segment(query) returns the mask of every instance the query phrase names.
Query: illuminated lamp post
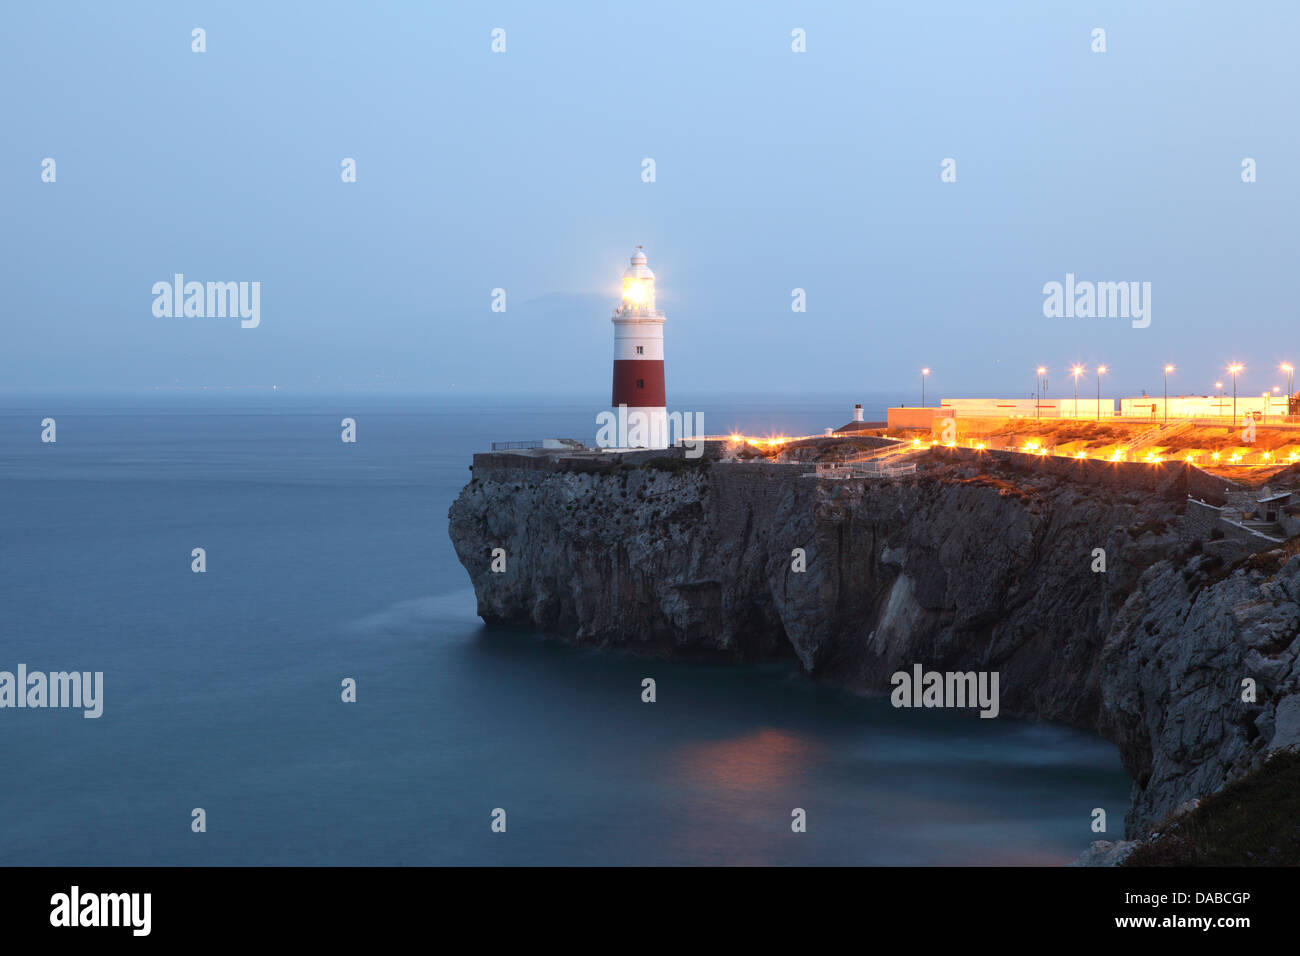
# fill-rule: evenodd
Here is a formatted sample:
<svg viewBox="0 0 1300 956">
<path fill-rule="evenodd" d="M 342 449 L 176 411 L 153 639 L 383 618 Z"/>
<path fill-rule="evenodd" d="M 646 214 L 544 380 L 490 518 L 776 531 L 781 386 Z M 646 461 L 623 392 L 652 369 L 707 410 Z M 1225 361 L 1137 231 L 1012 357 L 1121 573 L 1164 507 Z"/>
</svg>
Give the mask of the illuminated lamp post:
<svg viewBox="0 0 1300 956">
<path fill-rule="evenodd" d="M 1073 417 L 1077 419 L 1078 415 L 1078 408 L 1077 404 L 1078 398 L 1078 379 L 1080 375 L 1084 373 L 1085 369 L 1081 365 L 1077 365 L 1071 368 L 1071 373 L 1074 380 L 1074 413 Z"/>
<path fill-rule="evenodd" d="M 1233 378 L 1233 387 L 1234 391 L 1233 400 L 1233 425 L 1236 426 L 1237 422 L 1237 380 L 1239 372 L 1244 368 L 1241 364 L 1233 364 L 1228 367 L 1228 370 L 1231 374 Z"/>
</svg>

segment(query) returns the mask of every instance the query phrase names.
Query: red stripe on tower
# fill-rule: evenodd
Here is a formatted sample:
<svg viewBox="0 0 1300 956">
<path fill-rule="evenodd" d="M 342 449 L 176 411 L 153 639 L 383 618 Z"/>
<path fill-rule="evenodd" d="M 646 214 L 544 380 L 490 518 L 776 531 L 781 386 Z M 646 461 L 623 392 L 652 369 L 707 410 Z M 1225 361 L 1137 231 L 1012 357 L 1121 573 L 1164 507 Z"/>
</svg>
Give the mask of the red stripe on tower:
<svg viewBox="0 0 1300 956">
<path fill-rule="evenodd" d="M 638 246 L 622 279 L 622 299 L 612 318 L 615 330 L 612 401 L 616 412 L 620 406 L 627 406 L 629 422 L 636 414 L 643 423 L 646 447 L 654 448 L 668 447 L 666 400 L 663 354 L 663 334 L 664 314 L 655 308 L 655 274 L 648 268 L 642 247 Z"/>
</svg>

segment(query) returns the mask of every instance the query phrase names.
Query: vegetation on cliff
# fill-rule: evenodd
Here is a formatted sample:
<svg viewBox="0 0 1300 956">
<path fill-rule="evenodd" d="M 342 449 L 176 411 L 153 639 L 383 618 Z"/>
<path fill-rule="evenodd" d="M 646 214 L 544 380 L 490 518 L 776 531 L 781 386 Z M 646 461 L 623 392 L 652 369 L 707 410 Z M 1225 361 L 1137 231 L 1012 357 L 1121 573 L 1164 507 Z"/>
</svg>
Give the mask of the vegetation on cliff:
<svg viewBox="0 0 1300 956">
<path fill-rule="evenodd" d="M 1261 865 L 1300 866 L 1300 751 L 1275 752 L 1261 767 L 1201 800 L 1194 808 L 1160 826 L 1150 839 L 1138 845 L 1125 859 L 1122 866 L 1240 866 Z"/>
</svg>

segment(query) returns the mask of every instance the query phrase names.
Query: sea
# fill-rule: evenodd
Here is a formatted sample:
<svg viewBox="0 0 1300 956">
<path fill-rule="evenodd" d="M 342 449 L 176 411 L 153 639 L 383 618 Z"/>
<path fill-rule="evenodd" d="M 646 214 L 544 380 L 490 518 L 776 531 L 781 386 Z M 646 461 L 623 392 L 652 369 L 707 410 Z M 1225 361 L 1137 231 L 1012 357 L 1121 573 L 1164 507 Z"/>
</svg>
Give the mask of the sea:
<svg viewBox="0 0 1300 956">
<path fill-rule="evenodd" d="M 1119 839 L 1130 786 L 1115 749 L 1092 732 L 961 712 L 903 709 L 808 679 L 792 662 L 731 666 L 656 660 L 570 647 L 524 628 L 487 627 L 477 616 L 473 589 L 448 540 L 448 508 L 468 478 L 471 455 L 495 442 L 596 435 L 592 403 L 553 397 L 310 395 L 217 389 L 124 395 L 0 396 L 0 670 L 103 672 L 101 717 L 75 709 L 0 707 L 0 865 L 1067 865 L 1096 838 Z M 713 433 L 816 434 L 850 420 L 852 400 L 703 397 L 687 403 Z M 884 396 L 865 404 L 867 420 L 884 418 Z M 641 701 L 643 678 L 656 679 L 657 701 Z M 354 421 L 356 442 L 341 441 L 345 418 Z M 1094 832 L 1095 809 L 1105 810 L 1107 832 Z M 205 571 L 194 572 L 195 549 L 203 549 Z"/>
</svg>

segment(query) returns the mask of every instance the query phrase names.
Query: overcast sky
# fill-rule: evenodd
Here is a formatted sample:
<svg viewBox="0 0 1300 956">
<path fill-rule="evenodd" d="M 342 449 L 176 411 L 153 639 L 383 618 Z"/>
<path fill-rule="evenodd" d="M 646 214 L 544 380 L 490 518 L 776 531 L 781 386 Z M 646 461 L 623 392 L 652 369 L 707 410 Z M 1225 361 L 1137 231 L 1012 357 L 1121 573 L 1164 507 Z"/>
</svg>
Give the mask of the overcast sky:
<svg viewBox="0 0 1300 956">
<path fill-rule="evenodd" d="M 1160 388 L 1160 368 L 1176 364 L 1170 391 L 1206 392 L 1229 359 L 1244 361 L 1243 394 L 1286 383 L 1273 370 L 1281 359 L 1300 360 L 1297 256 L 1300 252 L 1300 91 L 1295 52 L 1300 3 L 1086 3 L 697 3 L 11 4 L 0 28 L 0 278 L 0 389 L 34 391 L 277 384 L 283 389 L 608 394 L 617 280 L 636 244 L 644 244 L 664 308 L 669 402 L 674 393 L 911 389 L 921 366 L 932 367 L 931 394 L 1029 394 L 1038 363 L 1065 389 L 1068 364 L 1110 364 L 1116 393 Z M 238 319 L 155 317 L 152 286 L 178 273 L 188 280 L 261 282 L 260 326 L 242 329 Z M 1121 318 L 1045 318 L 1043 286 L 1073 273 L 1079 280 L 1151 282 L 1150 327 Z M 356 159 L 357 183 L 341 182 L 343 158 Z M 1256 160 L 1257 183 L 1242 183 L 1242 159 Z M 191 52 L 193 28 L 206 30 L 206 53 Z M 492 289 L 506 289 L 506 312 L 492 312 Z M 492 53 L 492 29 L 505 29 L 506 52 Z M 955 159 L 957 182 L 940 181 L 944 159 Z M 807 312 L 791 311 L 793 289 L 805 289 Z M 44 158 L 55 159 L 56 182 L 41 182 Z M 806 53 L 791 51 L 794 29 L 806 31 Z M 1093 28 L 1105 29 L 1106 52 L 1093 52 Z M 655 182 L 641 181 L 644 158 L 655 160 Z"/>
</svg>

